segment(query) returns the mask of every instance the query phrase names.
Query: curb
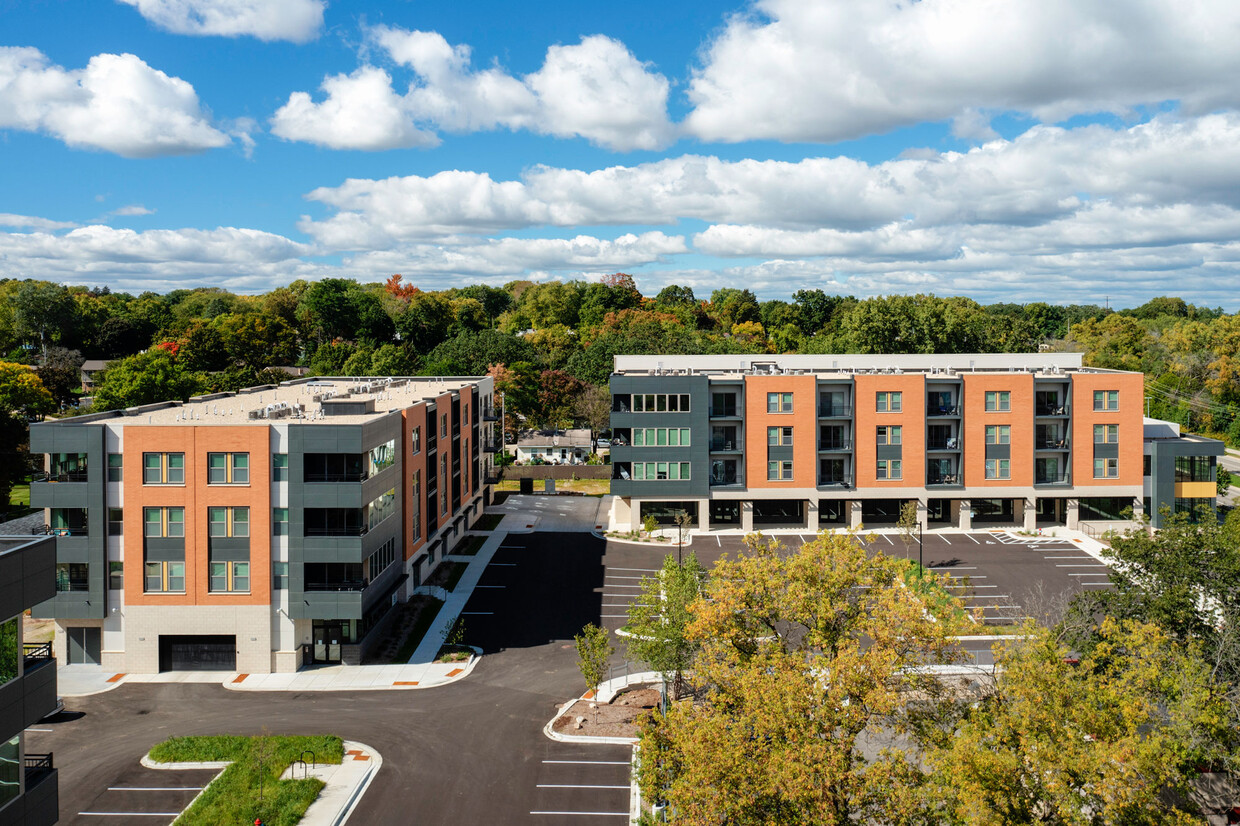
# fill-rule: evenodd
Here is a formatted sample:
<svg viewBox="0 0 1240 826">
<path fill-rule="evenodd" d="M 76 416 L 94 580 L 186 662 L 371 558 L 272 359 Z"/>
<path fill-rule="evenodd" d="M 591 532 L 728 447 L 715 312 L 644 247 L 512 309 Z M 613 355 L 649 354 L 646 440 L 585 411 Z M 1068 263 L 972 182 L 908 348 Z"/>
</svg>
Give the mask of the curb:
<svg viewBox="0 0 1240 826">
<path fill-rule="evenodd" d="M 549 739 L 559 742 L 579 744 L 599 744 L 634 745 L 638 742 L 638 738 L 633 738 L 605 736 L 571 735 L 557 732 L 553 730 L 554 723 L 574 704 L 583 698 L 575 698 L 562 705 L 551 719 L 543 728 L 543 732 Z"/>
<path fill-rule="evenodd" d="M 608 542 L 613 542 L 644 547 L 676 547 L 675 543 L 669 544 L 664 542 L 635 540 L 618 537 L 609 536 L 604 532 L 596 529 L 590 531 L 591 535 Z M 691 546 L 691 537 L 687 536 L 683 545 L 687 548 Z"/>
<path fill-rule="evenodd" d="M 342 741 L 346 752 L 349 746 L 360 747 L 369 753 L 372 759 L 371 764 L 362 780 L 355 788 L 343 807 L 332 822 L 332 826 L 340 826 L 347 822 L 371 783 L 383 764 L 383 759 L 380 753 L 371 747 L 354 741 Z"/>
</svg>

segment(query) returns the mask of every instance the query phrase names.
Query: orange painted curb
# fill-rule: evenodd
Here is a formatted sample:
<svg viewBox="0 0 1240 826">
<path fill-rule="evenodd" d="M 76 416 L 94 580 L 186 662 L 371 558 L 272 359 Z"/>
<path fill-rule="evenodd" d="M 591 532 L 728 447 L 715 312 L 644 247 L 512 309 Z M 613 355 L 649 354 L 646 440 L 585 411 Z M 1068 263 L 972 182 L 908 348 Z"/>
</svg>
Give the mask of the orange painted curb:
<svg viewBox="0 0 1240 826">
<path fill-rule="evenodd" d="M 117 673 L 107 680 L 108 683 L 114 683 L 120 681 L 127 674 L 123 673 Z"/>
<path fill-rule="evenodd" d="M 231 682 L 235 683 L 239 683 L 245 680 L 249 675 L 244 673 L 239 675 Z"/>
<path fill-rule="evenodd" d="M 420 683 L 417 681 L 396 681 L 392 684 L 395 686 L 415 686 Z"/>
<path fill-rule="evenodd" d="M 453 677 L 461 673 L 465 670 L 460 668 L 455 668 L 448 672 L 446 676 L 449 677 Z"/>
</svg>

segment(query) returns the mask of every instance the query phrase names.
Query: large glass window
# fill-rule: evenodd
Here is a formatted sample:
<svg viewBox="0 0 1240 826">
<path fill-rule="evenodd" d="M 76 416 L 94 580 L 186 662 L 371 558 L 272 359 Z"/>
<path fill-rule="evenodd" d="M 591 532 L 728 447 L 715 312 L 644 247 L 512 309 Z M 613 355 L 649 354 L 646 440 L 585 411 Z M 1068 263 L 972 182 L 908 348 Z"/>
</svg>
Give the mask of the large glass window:
<svg viewBox="0 0 1240 826">
<path fill-rule="evenodd" d="M 108 536 L 123 536 L 123 509 L 119 508 L 108 508 Z"/>
<path fill-rule="evenodd" d="M 149 485 L 162 484 L 173 484 L 180 485 L 185 483 L 185 464 L 184 453 L 143 453 L 143 484 Z"/>
<path fill-rule="evenodd" d="M 396 508 L 395 487 L 385 492 L 367 505 L 367 519 L 368 529 L 373 529 L 385 519 L 395 513 Z"/>
<path fill-rule="evenodd" d="M 768 481 L 791 481 L 793 478 L 793 461 L 772 461 L 768 462 Z"/>
<path fill-rule="evenodd" d="M 768 445 L 773 446 L 791 446 L 793 443 L 793 427 L 768 427 Z"/>
<path fill-rule="evenodd" d="M 370 449 L 368 456 L 368 474 L 372 476 L 394 465 L 395 461 L 395 441 L 393 440 Z"/>
<path fill-rule="evenodd" d="M 876 395 L 876 412 L 901 412 L 902 408 L 902 392 L 878 392 Z"/>
<path fill-rule="evenodd" d="M 1099 411 L 1109 411 L 1118 410 L 1118 390 L 1100 390 L 1093 392 L 1093 400 L 1094 410 Z"/>
<path fill-rule="evenodd" d="M 902 479 L 902 460 L 888 459 L 888 460 L 877 460 L 876 475 L 878 480 L 897 480 Z"/>
<path fill-rule="evenodd" d="M 1010 411 L 1011 407 L 1010 398 L 1010 391 L 986 391 L 984 395 L 985 407 L 985 412 L 1003 412 Z"/>
<path fill-rule="evenodd" d="M 274 590 L 287 590 L 289 582 L 289 562 L 273 562 L 273 577 L 272 581 Z"/>
<path fill-rule="evenodd" d="M 652 481 L 659 480 L 682 481 L 690 479 L 691 462 L 633 462 L 633 479 L 639 481 Z"/>
<path fill-rule="evenodd" d="M 986 425 L 985 430 L 986 444 L 1010 444 L 1010 425 Z"/>
<path fill-rule="evenodd" d="M 185 563 L 181 561 L 149 561 L 144 564 L 144 592 L 185 592 Z"/>
<path fill-rule="evenodd" d="M 882 445 L 900 445 L 902 442 L 902 426 L 879 426 L 876 431 L 877 433 L 877 444 Z"/>
<path fill-rule="evenodd" d="M 56 591 L 61 592 L 76 592 L 89 590 L 89 583 L 88 579 L 89 569 L 89 563 L 58 563 L 56 565 Z"/>
<path fill-rule="evenodd" d="M 209 590 L 213 592 L 248 592 L 250 588 L 250 579 L 249 575 L 250 563 L 245 561 L 229 561 L 225 562 L 209 562 Z"/>
<path fill-rule="evenodd" d="M 1121 497 L 1084 497 L 1079 500 L 1079 508 L 1078 513 L 1079 519 L 1088 521 L 1095 520 L 1121 520 L 1127 518 L 1134 504 L 1133 499 Z"/>
<path fill-rule="evenodd" d="M 272 478 L 273 482 L 287 482 L 289 477 L 288 464 L 288 454 L 278 453 L 272 455 Z"/>
<path fill-rule="evenodd" d="M 1212 481 L 1212 469 L 1215 465 L 1215 457 L 1199 456 L 1180 456 L 1175 458 L 1175 482 L 1207 482 Z"/>
<path fill-rule="evenodd" d="M 144 518 L 144 535 L 148 537 L 184 537 L 185 531 L 184 507 L 169 507 L 165 508 L 153 507 L 143 508 Z"/>
<path fill-rule="evenodd" d="M 1010 459 L 989 459 L 985 461 L 985 478 L 1001 480 L 1006 479 L 1010 479 Z"/>
<path fill-rule="evenodd" d="M 109 590 L 123 590 L 124 586 L 123 569 L 123 561 L 109 561 Z"/>
<path fill-rule="evenodd" d="M 793 412 L 793 393 L 767 393 L 767 407 L 768 413 L 789 413 Z"/>
<path fill-rule="evenodd" d="M 208 512 L 208 536 L 214 538 L 222 538 L 227 537 L 244 538 L 249 536 L 249 507 L 209 507 Z"/>
<path fill-rule="evenodd" d="M 1096 444 L 1105 443 L 1113 444 L 1118 442 L 1118 424 L 1094 424 L 1093 429 L 1094 441 Z"/>
<path fill-rule="evenodd" d="M 690 446 L 690 428 L 634 428 L 632 432 L 633 446 Z"/>
<path fill-rule="evenodd" d="M 1118 458 L 1095 458 L 1094 463 L 1094 478 L 1118 478 Z"/>
<path fill-rule="evenodd" d="M 289 512 L 288 508 L 273 508 L 272 524 L 273 528 L 273 535 L 280 536 L 287 536 L 289 533 Z"/>
<path fill-rule="evenodd" d="M 21 779 L 24 769 L 21 757 L 21 738 L 19 734 L 7 741 L 0 741 L 0 808 L 21 794 Z"/>
<path fill-rule="evenodd" d="M 690 412 L 690 394 L 636 394 L 632 396 L 633 404 L 633 412 Z"/>
<path fill-rule="evenodd" d="M 108 454 L 107 479 L 108 482 L 119 482 L 123 481 L 123 454 Z"/>
<path fill-rule="evenodd" d="M 20 628 L 19 617 L 14 617 L 0 624 L 0 686 L 20 676 L 19 662 L 21 654 L 19 635 Z"/>
<path fill-rule="evenodd" d="M 208 453 L 208 484 L 249 484 L 249 470 L 248 453 Z"/>
</svg>

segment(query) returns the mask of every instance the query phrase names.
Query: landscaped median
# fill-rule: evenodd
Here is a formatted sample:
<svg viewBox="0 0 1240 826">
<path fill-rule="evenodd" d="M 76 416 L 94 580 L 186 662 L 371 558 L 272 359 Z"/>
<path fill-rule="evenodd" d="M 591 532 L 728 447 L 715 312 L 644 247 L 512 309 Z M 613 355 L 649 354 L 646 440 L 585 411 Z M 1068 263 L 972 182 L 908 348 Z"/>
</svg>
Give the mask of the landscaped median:
<svg viewBox="0 0 1240 826">
<path fill-rule="evenodd" d="M 290 736 L 264 735 L 252 736 L 230 735 L 174 737 L 152 748 L 147 759 L 154 764 L 187 763 L 230 764 L 209 784 L 176 821 L 179 826 L 219 826 L 223 824 L 250 824 L 259 819 L 267 826 L 291 826 L 298 823 L 324 786 L 324 782 L 314 777 L 298 780 L 280 780 L 281 776 L 290 765 L 301 759 L 318 763 L 340 764 L 343 757 L 343 744 L 341 738 L 330 735 Z"/>
</svg>

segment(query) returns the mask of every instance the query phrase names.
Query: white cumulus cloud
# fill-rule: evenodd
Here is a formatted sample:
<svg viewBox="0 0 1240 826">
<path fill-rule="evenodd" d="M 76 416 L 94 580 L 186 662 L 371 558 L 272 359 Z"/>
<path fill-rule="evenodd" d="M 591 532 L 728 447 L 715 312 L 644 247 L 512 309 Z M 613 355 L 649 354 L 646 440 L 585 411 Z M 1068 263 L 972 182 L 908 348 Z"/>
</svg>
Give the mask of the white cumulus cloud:
<svg viewBox="0 0 1240 826">
<path fill-rule="evenodd" d="M 746 13 L 734 15 L 706 49 L 687 89 L 693 108 L 684 125 L 689 133 L 706 140 L 731 142 L 755 139 L 829 142 L 882 132 L 914 123 L 954 119 L 954 132 L 963 137 L 988 137 L 983 111 L 1015 111 L 1052 123 L 1081 113 L 1124 112 L 1141 105 L 1178 100 L 1191 114 L 1240 103 L 1240 52 L 1232 35 L 1240 28 L 1240 5 L 1230 0 L 924 0 L 917 2 L 874 2 L 870 0 L 756 0 Z"/>
<path fill-rule="evenodd" d="M 229 137 L 214 127 L 202 108 L 191 84 L 158 70 L 131 54 L 100 54 L 92 57 L 85 68 L 71 71 L 52 64 L 37 48 L 0 47 L 0 128 L 49 133 L 71 147 L 102 150 L 133 158 L 194 153 L 230 144 Z"/>
<path fill-rule="evenodd" d="M 441 34 L 380 26 L 368 30 L 369 41 L 414 75 L 403 93 L 398 92 L 390 75 L 378 68 L 364 65 L 351 75 L 326 78 L 322 86 L 325 97 L 316 103 L 307 92 L 295 92 L 272 118 L 272 131 L 286 139 L 307 141 L 334 148 L 375 149 L 435 145 L 434 131 L 467 132 L 504 128 L 562 137 L 581 137 L 603 147 L 622 151 L 659 148 L 671 141 L 674 131 L 666 112 L 669 82 L 641 62 L 619 41 L 599 35 L 585 37 L 579 44 L 551 46 L 539 71 L 518 78 L 496 66 L 476 71 L 471 64 L 471 50 L 466 44 L 450 45 Z"/>
<path fill-rule="evenodd" d="M 321 0 L 119 0 L 136 8 L 141 15 L 154 25 L 171 32 L 190 35 L 251 36 L 265 41 L 282 40 L 304 42 L 314 39 L 322 28 L 325 3 Z"/>
</svg>

